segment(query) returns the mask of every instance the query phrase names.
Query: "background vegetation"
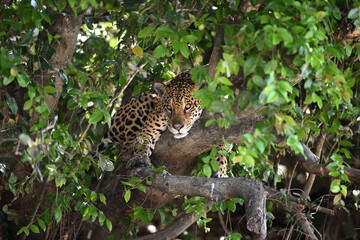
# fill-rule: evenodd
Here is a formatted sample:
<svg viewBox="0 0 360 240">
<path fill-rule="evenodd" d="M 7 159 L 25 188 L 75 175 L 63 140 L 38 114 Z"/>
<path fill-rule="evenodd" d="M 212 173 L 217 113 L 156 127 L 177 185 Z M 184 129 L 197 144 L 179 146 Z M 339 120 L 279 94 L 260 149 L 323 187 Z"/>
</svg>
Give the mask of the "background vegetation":
<svg viewBox="0 0 360 240">
<path fill-rule="evenodd" d="M 195 82 L 200 85 L 205 81 L 207 85 L 195 93 L 206 110 L 216 114 L 205 125 L 209 128 L 227 128 L 239 123 L 245 112 L 256 112 L 260 118 L 252 130 L 243 129 L 241 142 L 231 145 L 224 139 L 227 150 L 219 152 L 228 156 L 230 163 L 229 170 L 232 177 L 256 178 L 270 188 L 279 190 L 284 194 L 280 199 L 267 201 L 268 239 L 298 239 L 307 234 L 295 216 L 301 211 L 310 223 L 314 237 L 332 239 L 358 239 L 360 219 L 358 209 L 360 168 L 359 133 L 359 63 L 360 49 L 358 29 L 360 25 L 359 2 L 330 0 L 304 1 L 283 0 L 217 1 L 141 1 L 49 0 L 17 1 L 5 0 L 0 3 L 0 122 L 0 161 L 1 239 L 12 239 L 28 237 L 34 239 L 86 239 L 89 229 L 105 229 L 109 237 L 128 238 L 146 233 L 142 226 L 151 224 L 159 228 L 166 226 L 182 211 L 195 212 L 202 217 L 197 222 L 200 230 L 189 229 L 182 237 L 191 240 L 206 233 L 209 238 L 229 235 L 229 240 L 251 235 L 244 227 L 242 199 L 234 199 L 214 205 L 212 213 L 206 214 L 204 197 L 184 197 L 163 208 L 146 208 L 131 204 L 133 190 L 137 188 L 144 191 L 148 182 L 133 178 L 122 181 L 123 199 L 132 210 L 127 212 L 121 234 L 112 235 L 114 223 L 101 209 L 111 200 L 94 186 L 101 172 L 123 168 L 116 149 L 99 159 L 94 159 L 92 155 L 106 128 L 111 122 L 111 115 L 123 99 L 149 92 L 154 81 L 166 81 L 180 72 L 189 69 Z M 198 176 L 210 177 L 212 169 L 217 169 L 215 162 L 217 149 L 201 155 L 193 173 Z M 298 165 L 293 154 L 303 155 L 305 146 L 313 151 L 321 160 L 311 168 Z M 306 200 L 298 212 L 294 212 L 294 204 L 281 209 L 279 202 L 287 202 L 286 193 Z"/>
</svg>

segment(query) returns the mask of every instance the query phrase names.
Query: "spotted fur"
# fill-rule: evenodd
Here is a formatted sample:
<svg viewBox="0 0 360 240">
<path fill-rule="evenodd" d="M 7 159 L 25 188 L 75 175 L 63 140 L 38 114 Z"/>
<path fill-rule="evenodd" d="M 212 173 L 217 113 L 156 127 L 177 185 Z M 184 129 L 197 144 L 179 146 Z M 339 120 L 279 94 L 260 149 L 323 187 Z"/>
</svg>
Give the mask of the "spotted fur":
<svg viewBox="0 0 360 240">
<path fill-rule="evenodd" d="M 150 94 L 144 95 L 137 99 L 133 99 L 118 110 L 112 119 L 112 124 L 98 147 L 98 152 L 102 153 L 112 144 L 117 143 L 121 145 L 123 155 L 128 156 L 132 156 L 127 163 L 127 168 L 133 168 L 150 165 L 150 161 L 149 157 L 152 153 L 156 143 L 162 133 L 168 128 L 175 138 L 182 138 L 186 136 L 197 119 L 201 116 L 202 110 L 200 104 L 200 100 L 194 98 L 190 93 L 199 88 L 192 80 L 189 72 L 184 72 L 169 80 L 166 84 L 160 83 L 155 83 L 154 88 L 155 94 Z"/>
</svg>

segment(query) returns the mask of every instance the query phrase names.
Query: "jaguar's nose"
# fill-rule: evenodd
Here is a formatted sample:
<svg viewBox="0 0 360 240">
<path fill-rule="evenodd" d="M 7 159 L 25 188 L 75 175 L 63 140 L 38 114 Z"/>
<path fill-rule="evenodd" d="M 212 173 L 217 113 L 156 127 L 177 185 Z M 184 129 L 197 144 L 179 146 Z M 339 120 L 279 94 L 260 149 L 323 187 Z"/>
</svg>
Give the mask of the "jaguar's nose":
<svg viewBox="0 0 360 240">
<path fill-rule="evenodd" d="M 178 131 L 180 131 L 180 129 L 184 127 L 184 124 L 182 123 L 175 123 L 171 125 L 173 126 L 172 127 Z"/>
</svg>

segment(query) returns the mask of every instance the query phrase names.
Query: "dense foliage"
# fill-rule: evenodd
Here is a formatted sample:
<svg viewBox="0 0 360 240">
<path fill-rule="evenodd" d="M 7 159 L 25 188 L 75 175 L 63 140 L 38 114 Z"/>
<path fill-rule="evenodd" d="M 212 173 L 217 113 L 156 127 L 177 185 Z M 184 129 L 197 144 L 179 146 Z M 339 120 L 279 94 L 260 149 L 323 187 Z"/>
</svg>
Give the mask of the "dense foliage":
<svg viewBox="0 0 360 240">
<path fill-rule="evenodd" d="M 321 160 L 331 170 L 328 189 L 319 191 L 330 207 L 356 214 L 359 198 L 358 185 L 345 174 L 344 167 L 359 167 L 359 95 L 360 45 L 357 41 L 360 17 L 358 1 L 296 1 L 290 0 L 250 1 L 252 6 L 259 6 L 249 11 L 242 9 L 243 1 L 143 1 L 45 0 L 1 2 L 0 17 L 0 118 L 2 125 L 0 136 L 1 178 L 0 191 L 11 191 L 13 199 L 2 206 L 3 220 L 19 222 L 20 217 L 11 204 L 33 194 L 40 198 L 39 182 L 54 181 L 53 191 L 46 194 L 46 206 L 14 233 L 7 232 L 7 237 L 55 229 L 67 212 L 76 211 L 81 213 L 83 221 L 95 221 L 112 231 L 112 223 L 97 206 L 96 202 L 106 203 L 106 197 L 90 188 L 94 169 L 98 175 L 103 171 L 110 171 L 123 166 L 114 148 L 111 157 L 93 158 L 92 154 L 100 140 L 104 129 L 111 124 L 111 114 L 121 103 L 122 97 L 150 92 L 153 81 L 166 81 L 181 71 L 189 69 L 195 82 L 200 85 L 205 81 L 206 85 L 194 94 L 201 99 L 203 108 L 220 114 L 205 124 L 210 127 L 216 124 L 224 128 L 237 124 L 242 111 L 255 110 L 265 118 L 257 122 L 254 133 L 245 134 L 241 144 L 232 146 L 224 139 L 228 151 L 220 151 L 229 158 L 231 176 L 243 176 L 260 179 L 266 184 L 279 189 L 285 186 L 286 176 L 274 170 L 274 156 L 283 157 L 290 152 L 303 153 L 302 142 L 316 149 L 322 135 L 327 137 L 324 146 L 320 148 Z M 82 18 L 81 27 L 69 61 L 61 62 L 60 47 L 64 38 L 55 27 L 60 18 L 69 19 Z M 145 224 L 158 214 L 164 226 L 180 210 L 170 207 L 163 209 L 146 209 L 138 206 L 130 215 L 130 222 L 136 226 L 123 235 L 132 236 L 139 230 L 139 219 Z M 184 197 L 183 210 L 201 215 L 198 225 L 210 231 L 206 224 L 212 219 L 204 217 L 205 199 Z M 208 177 L 218 168 L 214 160 L 217 156 L 215 147 L 211 152 L 201 155 L 195 174 Z M 215 37 L 223 30 L 222 54 L 217 64 L 214 78 L 210 77 L 205 65 L 209 63 Z M 144 190 L 145 181 L 133 178 L 123 184 L 128 187 L 124 195 L 126 202 L 130 201 L 132 189 Z M 235 211 L 242 199 L 234 199 L 214 206 L 214 210 Z M 31 165 L 26 176 L 19 177 L 13 170 L 19 161 Z M 356 239 L 360 233 L 343 230 L 342 235 Z M 274 217 L 271 213 L 274 204 L 269 203 L 268 223 L 270 227 Z M 233 232 L 232 239 L 238 239 L 240 235 Z M 309 214 L 309 221 L 316 217 Z"/>
</svg>

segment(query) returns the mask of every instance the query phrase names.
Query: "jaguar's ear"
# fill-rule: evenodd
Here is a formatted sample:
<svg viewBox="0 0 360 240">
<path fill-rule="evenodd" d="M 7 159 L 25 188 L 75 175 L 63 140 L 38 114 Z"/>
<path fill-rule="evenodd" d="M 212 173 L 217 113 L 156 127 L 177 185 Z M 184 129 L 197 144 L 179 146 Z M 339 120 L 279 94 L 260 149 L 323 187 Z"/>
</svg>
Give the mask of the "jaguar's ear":
<svg viewBox="0 0 360 240">
<path fill-rule="evenodd" d="M 153 88 L 155 92 L 158 96 L 162 98 L 165 95 L 166 91 L 166 87 L 163 83 L 157 82 L 155 82 Z"/>
</svg>

